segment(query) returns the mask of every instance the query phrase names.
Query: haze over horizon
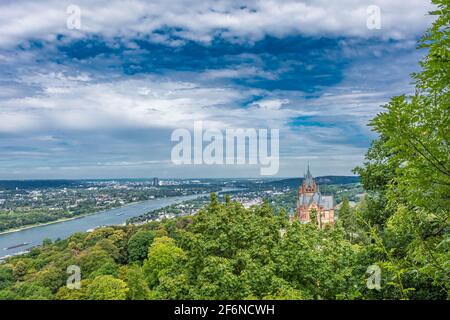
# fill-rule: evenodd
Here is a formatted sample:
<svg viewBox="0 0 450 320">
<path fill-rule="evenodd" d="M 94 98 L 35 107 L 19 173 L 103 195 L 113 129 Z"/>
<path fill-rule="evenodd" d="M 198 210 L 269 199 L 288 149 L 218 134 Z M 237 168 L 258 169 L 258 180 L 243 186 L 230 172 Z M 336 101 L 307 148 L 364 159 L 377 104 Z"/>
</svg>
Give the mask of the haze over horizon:
<svg viewBox="0 0 450 320">
<path fill-rule="evenodd" d="M 0 179 L 0 181 L 55 181 L 59 180 L 64 181 L 73 181 L 106 180 L 151 180 L 155 178 L 159 178 L 163 180 L 205 180 L 209 179 L 214 180 L 227 179 L 234 180 L 232 179 L 241 180 L 263 180 L 261 179 L 270 180 L 282 180 L 299 179 L 303 179 L 303 175 L 295 177 L 284 177 L 278 176 L 270 177 L 232 177 L 222 178 L 218 177 L 214 178 L 208 177 L 203 178 L 197 177 L 188 177 L 184 178 L 172 177 L 133 177 L 135 178 L 127 177 L 103 178 L 92 178 L 88 177 L 76 178 L 65 178 L 43 179 L 32 179 L 34 178 L 26 179 Z M 314 178 L 320 178 L 333 176 L 338 177 L 359 177 L 353 174 L 354 175 L 334 175 L 314 176 Z"/>
<path fill-rule="evenodd" d="M 46 1 L 37 2 L 29 1 L 3 1 L 0 5 L 0 179 L 74 179 L 159 177 L 164 178 L 247 178 L 260 177 L 259 165 L 174 165 L 169 157 L 174 144 L 170 139 L 172 131 L 179 128 L 192 129 L 193 121 L 200 120 L 220 128 L 275 128 L 280 130 L 280 169 L 276 177 L 302 177 L 308 160 L 314 176 L 337 175 L 353 175 L 351 170 L 362 162 L 371 140 L 376 137 L 367 124 L 394 95 L 414 93 L 410 74 L 420 69 L 418 62 L 427 52 L 416 50 L 417 42 L 432 20 L 427 14 L 433 7 L 426 1 L 349 0 L 341 1 L 250 1 L 244 6 L 225 0 L 194 3 L 187 1 L 164 3 L 109 1 Z M 367 29 L 367 9 L 372 4 L 381 8 L 381 30 Z M 67 28 L 68 8 L 72 3 L 80 7 L 80 29 Z"/>
</svg>

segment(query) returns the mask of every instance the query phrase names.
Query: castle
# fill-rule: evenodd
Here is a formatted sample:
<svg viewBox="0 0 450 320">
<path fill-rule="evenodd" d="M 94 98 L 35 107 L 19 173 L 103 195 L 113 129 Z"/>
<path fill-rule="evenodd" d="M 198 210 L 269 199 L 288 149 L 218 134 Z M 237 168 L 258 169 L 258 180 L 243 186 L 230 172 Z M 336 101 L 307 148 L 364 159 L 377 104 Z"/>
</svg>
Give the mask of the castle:
<svg viewBox="0 0 450 320">
<path fill-rule="evenodd" d="M 334 201 L 333 196 L 323 196 L 320 191 L 320 190 L 310 172 L 309 165 L 308 165 L 307 172 L 304 177 L 302 185 L 298 190 L 296 212 L 295 218 L 299 220 L 302 223 L 309 223 L 311 220 L 312 213 L 315 213 L 317 221 L 317 225 L 321 228 L 327 224 L 334 224 Z"/>
</svg>

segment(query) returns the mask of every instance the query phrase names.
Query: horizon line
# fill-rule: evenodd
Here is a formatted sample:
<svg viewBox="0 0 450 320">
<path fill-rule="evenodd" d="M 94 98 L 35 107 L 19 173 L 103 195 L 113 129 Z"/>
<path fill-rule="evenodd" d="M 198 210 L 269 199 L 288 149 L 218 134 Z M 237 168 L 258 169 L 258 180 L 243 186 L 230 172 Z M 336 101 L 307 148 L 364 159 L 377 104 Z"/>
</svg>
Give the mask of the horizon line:
<svg viewBox="0 0 450 320">
<path fill-rule="evenodd" d="M 74 181 L 97 180 L 150 180 L 156 178 L 160 180 L 213 180 L 224 180 L 228 179 L 241 180 L 249 180 L 253 179 L 266 180 L 271 180 L 275 179 L 279 180 L 288 179 L 305 179 L 302 177 L 294 177 L 290 176 L 280 177 L 219 177 L 204 178 L 194 177 L 183 178 L 169 177 L 162 177 L 155 176 L 151 177 L 138 177 L 130 178 L 132 177 L 110 178 L 47 178 L 49 179 L 41 178 L 12 179 L 1 179 L 0 177 L 0 182 L 5 181 Z M 315 178 L 334 177 L 361 177 L 358 175 L 322 175 L 318 176 L 313 177 Z"/>
</svg>

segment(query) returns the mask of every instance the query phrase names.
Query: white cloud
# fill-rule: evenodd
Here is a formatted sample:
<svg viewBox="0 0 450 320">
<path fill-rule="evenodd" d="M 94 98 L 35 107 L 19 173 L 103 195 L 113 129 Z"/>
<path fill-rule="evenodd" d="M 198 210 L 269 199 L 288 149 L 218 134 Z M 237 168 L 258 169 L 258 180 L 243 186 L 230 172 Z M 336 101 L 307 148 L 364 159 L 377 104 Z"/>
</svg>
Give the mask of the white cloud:
<svg viewBox="0 0 450 320">
<path fill-rule="evenodd" d="M 261 78 L 273 80 L 273 79 L 277 79 L 277 71 L 270 72 L 262 70 L 254 66 L 246 66 L 244 65 L 237 68 L 218 69 L 208 70 L 199 75 L 201 80 L 229 79 Z"/>
<path fill-rule="evenodd" d="M 257 101 L 252 104 L 260 107 L 260 108 L 272 111 L 280 109 L 282 106 L 290 102 L 289 101 L 288 99 L 264 99 L 262 100 Z"/>
<path fill-rule="evenodd" d="M 148 37 L 152 40 L 180 46 L 185 39 L 208 43 L 215 35 L 233 41 L 256 41 L 267 35 L 278 37 L 297 34 L 315 36 L 351 36 L 393 38 L 412 38 L 422 33 L 431 20 L 426 15 L 432 8 L 428 0 L 305 0 L 301 1 L 285 0 L 248 1 L 243 5 L 231 0 L 199 1 L 178 0 L 174 1 L 150 1 L 138 0 L 132 1 L 114 0 L 110 1 L 102 0 L 96 1 L 80 0 L 75 3 L 81 10 L 81 30 L 70 30 L 65 26 L 68 15 L 65 10 L 73 1 L 50 0 L 37 2 L 24 0 L 19 2 L 11 1 L 3 1 L 0 5 L 0 46 L 8 47 L 22 43 L 28 39 L 34 38 L 52 41 L 59 33 L 73 39 L 82 37 L 88 34 L 99 34 L 107 38 L 119 37 L 123 39 Z M 369 5 L 377 5 L 381 8 L 382 30 L 369 30 L 366 25 L 368 15 L 366 10 Z M 171 29 L 171 34 L 182 39 L 175 39 L 167 34 L 153 32 L 163 28 Z"/>
<path fill-rule="evenodd" d="M 164 174 L 168 155 L 170 131 L 175 128 L 191 128 L 195 120 L 204 120 L 206 126 L 225 128 L 280 128 L 282 161 L 280 175 L 292 175 L 302 165 L 295 156 L 317 158 L 320 173 L 349 173 L 349 168 L 359 163 L 365 150 L 365 146 L 351 145 L 353 137 L 362 133 L 369 135 L 366 123 L 393 94 L 405 93 L 409 80 L 406 76 L 417 67 L 417 55 L 414 48 L 414 38 L 423 32 L 430 20 L 425 14 L 430 8 L 426 0 L 391 1 L 383 0 L 247 1 L 245 8 L 224 0 L 202 2 L 182 1 L 76 1 L 82 11 L 82 31 L 68 30 L 66 26 L 66 6 L 73 1 L 42 1 L 38 3 L 24 0 L 20 2 L 4 1 L 0 4 L 0 39 L 2 74 L 0 86 L 0 133 L 5 139 L 0 140 L 1 162 L 0 177 L 14 177 L 10 168 L 31 167 L 41 170 L 31 158 L 48 167 L 39 177 L 59 177 L 72 173 L 74 177 L 103 175 L 111 177 L 118 173 L 114 167 L 129 168 L 119 174 L 142 176 L 149 172 L 170 175 L 223 174 L 216 168 L 194 171 L 172 167 Z M 66 42 L 92 34 L 100 34 L 108 41 L 116 37 L 136 54 L 140 51 L 135 38 L 146 38 L 176 46 L 190 40 L 208 43 L 216 35 L 230 41 L 255 41 L 267 35 L 280 37 L 292 35 L 331 36 L 357 36 L 340 41 L 341 55 L 353 62 L 344 69 L 342 82 L 317 89 L 314 99 L 307 98 L 305 92 L 273 89 L 252 89 L 252 79 L 279 80 L 286 70 L 266 68 L 257 54 L 240 53 L 233 57 L 241 63 L 208 70 L 175 71 L 144 76 L 137 74 L 129 76 L 108 68 L 116 61 L 110 56 L 107 65 L 102 65 L 102 57 L 88 63 L 50 62 L 38 63 L 58 51 L 50 44 L 44 51 L 47 57 L 39 57 L 39 50 L 13 50 L 18 43 L 26 47 L 26 40 L 33 38 L 53 41 L 58 33 L 67 36 Z M 382 9 L 382 30 L 372 31 L 366 28 L 366 6 L 377 3 Z M 357 38 L 378 37 L 407 39 L 399 42 L 373 42 Z M 290 122 L 297 117 L 303 117 L 311 123 L 294 127 Z M 153 33 L 163 27 L 171 29 L 170 33 Z M 248 83 L 239 85 L 233 79 L 245 79 Z M 26 168 L 17 176 L 30 177 Z M 240 172 L 246 177 L 250 171 L 245 166 Z M 306 72 L 311 72 L 312 64 L 304 67 Z M 396 58 L 395 51 L 402 51 Z"/>
<path fill-rule="evenodd" d="M 26 84 L 34 84 L 42 86 L 42 93 L 21 98 L 4 99 L 0 111 L 0 118 L 8 120 L 6 125 L 0 126 L 0 132 L 10 132 L 34 130 L 38 129 L 91 130 L 131 128 L 166 128 L 191 127 L 194 120 L 209 120 L 218 123 L 223 127 L 232 127 L 235 122 L 232 117 L 240 113 L 238 102 L 252 94 L 252 90 L 242 91 L 235 88 L 209 87 L 199 85 L 193 82 L 182 82 L 171 80 L 162 81 L 150 76 L 133 79 L 124 79 L 112 82 L 88 83 L 89 76 L 66 76 L 61 74 L 49 73 L 22 77 Z"/>
</svg>

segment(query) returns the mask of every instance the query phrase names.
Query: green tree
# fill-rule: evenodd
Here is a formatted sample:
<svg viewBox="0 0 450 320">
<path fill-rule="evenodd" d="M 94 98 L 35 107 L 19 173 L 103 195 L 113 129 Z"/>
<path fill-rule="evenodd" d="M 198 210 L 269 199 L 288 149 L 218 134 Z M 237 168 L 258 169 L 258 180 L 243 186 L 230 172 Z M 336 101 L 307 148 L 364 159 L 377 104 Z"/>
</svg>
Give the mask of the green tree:
<svg viewBox="0 0 450 320">
<path fill-rule="evenodd" d="M 125 300 L 127 297 L 128 290 L 127 286 L 125 282 L 119 279 L 117 279 L 109 275 L 102 275 L 104 276 L 99 276 L 92 280 L 92 282 L 87 286 L 86 291 L 86 296 L 88 300 Z"/>
<path fill-rule="evenodd" d="M 352 288 L 358 281 L 358 277 L 354 275 L 354 269 L 357 259 L 358 248 L 345 239 L 345 233 L 343 229 L 339 228 L 331 228 L 319 229 L 313 224 L 301 224 L 295 221 L 287 230 L 286 236 L 282 238 L 275 250 L 275 264 L 278 270 L 277 274 L 289 283 L 295 288 L 302 289 L 303 295 L 313 297 L 317 299 L 334 299 L 341 295 L 348 293 L 349 288 Z"/>
<path fill-rule="evenodd" d="M 111 266 L 115 264 L 114 260 L 108 253 L 101 249 L 97 247 L 92 247 L 94 248 L 89 248 L 84 251 L 78 256 L 78 260 L 76 264 L 80 266 L 83 277 L 87 278 L 93 273 L 98 270 L 102 269 L 102 267 L 104 271 L 105 266 Z"/>
<path fill-rule="evenodd" d="M 338 211 L 338 215 L 339 219 L 343 223 L 344 227 L 347 226 L 352 218 L 351 208 L 347 197 L 344 197 L 340 207 Z"/>
<path fill-rule="evenodd" d="M 91 278 L 92 279 L 102 275 L 110 275 L 114 277 L 118 277 L 119 273 L 119 266 L 115 263 L 112 261 L 106 261 L 106 262 L 101 265 L 101 266 L 91 273 L 90 272 L 89 278 Z"/>
<path fill-rule="evenodd" d="M 50 246 L 52 244 L 52 240 L 48 238 L 46 238 L 42 241 L 42 245 L 45 246 Z"/>
<path fill-rule="evenodd" d="M 57 268 L 53 266 L 50 266 L 37 273 L 35 277 L 35 281 L 43 287 L 50 289 L 54 293 L 64 284 L 67 277 L 67 275 L 64 271 Z"/>
<path fill-rule="evenodd" d="M 24 261 L 20 260 L 14 265 L 13 272 L 13 273 L 16 279 L 19 280 L 20 280 L 26 275 L 28 267 L 26 263 Z"/>
<path fill-rule="evenodd" d="M 55 299 L 60 300 L 84 300 L 88 299 L 86 292 L 86 289 L 88 286 L 92 281 L 91 279 L 83 279 L 85 280 L 81 280 L 80 288 L 68 288 L 67 286 L 63 286 L 59 288 L 59 289 L 55 295 Z"/>
<path fill-rule="evenodd" d="M 8 289 L 3 289 L 5 290 L 0 290 L 0 300 L 13 300 L 17 299 L 17 295 L 15 293 Z"/>
<path fill-rule="evenodd" d="M 130 237 L 128 244 L 128 260 L 130 263 L 137 262 L 141 264 L 146 258 L 148 253 L 148 250 L 153 241 L 155 237 L 155 233 L 152 231 L 139 231 Z"/>
<path fill-rule="evenodd" d="M 338 210 L 338 224 L 342 225 L 346 232 L 348 238 L 353 241 L 364 241 L 364 232 L 361 227 L 360 223 L 361 215 L 358 215 L 358 211 L 351 207 L 348 198 L 344 197 L 340 207 Z"/>
<path fill-rule="evenodd" d="M 2 290 L 10 286 L 15 283 L 15 276 L 14 276 L 12 267 L 9 265 L 0 265 L 0 290 Z"/>
<path fill-rule="evenodd" d="M 141 268 L 140 268 L 133 265 L 128 267 L 122 267 L 121 272 L 121 279 L 126 283 L 128 288 L 127 299 L 132 300 L 145 300 L 149 299 L 150 295 L 150 291 L 144 274 Z"/>
<path fill-rule="evenodd" d="M 18 284 L 14 289 L 16 295 L 16 299 L 25 300 L 49 300 L 54 299 L 50 289 L 33 282 L 24 282 Z"/>
<path fill-rule="evenodd" d="M 158 279 L 168 270 L 179 260 L 185 258 L 186 256 L 183 250 L 177 246 L 174 240 L 168 237 L 155 238 L 153 243 L 150 247 L 148 252 L 148 256 L 143 265 L 143 270 L 148 281 L 150 286 L 154 286 L 158 284 Z"/>
<path fill-rule="evenodd" d="M 120 250 L 109 237 L 108 239 L 102 239 L 98 241 L 94 247 L 94 249 L 98 249 L 103 251 L 109 254 L 110 257 L 115 261 L 119 261 L 120 257 Z"/>
<path fill-rule="evenodd" d="M 372 146 L 367 155 L 367 160 L 363 167 L 355 169 L 360 175 L 365 188 L 370 191 L 363 215 L 367 230 L 372 240 L 372 244 L 367 246 L 366 256 L 381 266 L 384 274 L 391 275 L 392 281 L 387 282 L 379 296 L 386 298 L 442 298 L 450 296 L 450 255 L 449 251 L 450 185 L 449 120 L 450 102 L 450 42 L 450 4 L 448 0 L 432 0 L 438 9 L 430 14 L 437 16 L 435 21 L 426 33 L 420 43 L 420 48 L 427 48 L 428 54 L 420 63 L 422 71 L 413 75 L 416 85 L 416 93 L 411 96 L 402 95 L 394 98 L 385 106 L 385 110 L 372 120 L 371 125 L 380 137 Z"/>
</svg>

